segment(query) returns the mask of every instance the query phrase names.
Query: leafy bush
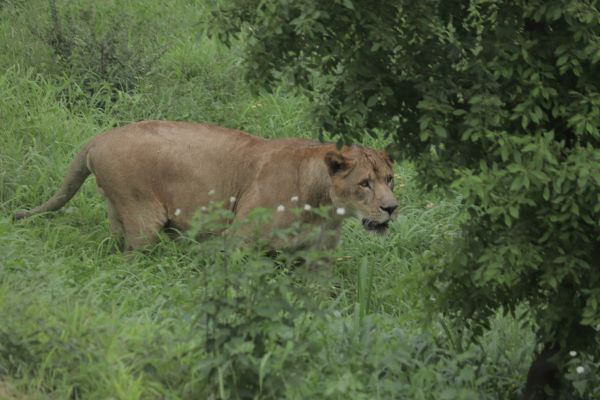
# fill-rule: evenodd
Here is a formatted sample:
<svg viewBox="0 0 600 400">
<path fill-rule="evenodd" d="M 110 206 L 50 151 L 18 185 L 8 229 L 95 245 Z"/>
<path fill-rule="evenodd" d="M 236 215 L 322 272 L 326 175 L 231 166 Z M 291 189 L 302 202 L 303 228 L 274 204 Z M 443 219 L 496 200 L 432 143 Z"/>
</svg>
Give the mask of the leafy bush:
<svg viewBox="0 0 600 400">
<path fill-rule="evenodd" d="M 193 238 L 201 232 L 221 231 L 226 227 L 228 234 L 222 238 L 209 239 L 195 249 L 200 276 L 197 289 L 197 300 L 193 302 L 196 311 L 192 323 L 195 330 L 203 333 L 202 341 L 194 351 L 196 361 L 190 371 L 195 378 L 186 384 L 186 390 L 206 398 L 281 398 L 286 392 L 286 387 L 301 384 L 302 371 L 307 368 L 310 355 L 320 350 L 317 325 L 321 317 L 318 303 L 307 296 L 307 291 L 294 284 L 292 275 L 285 273 L 286 264 L 281 264 L 278 269 L 275 260 L 267 257 L 261 243 L 243 245 L 246 239 L 235 234 L 242 226 L 226 224 L 234 215 L 229 211 L 223 209 L 220 203 L 213 202 L 207 211 L 200 213 L 196 226 L 191 232 Z M 270 210 L 257 210 L 250 219 L 243 224 L 244 229 L 269 223 L 271 214 Z M 291 237 L 295 228 L 273 233 L 279 237 Z"/>
<path fill-rule="evenodd" d="M 582 398 L 591 399 L 596 399 L 600 397 L 600 380 L 596 372 L 600 367 L 600 363 L 588 354 L 579 354 L 575 351 L 570 351 L 569 358 L 566 364 L 566 378 L 572 386 L 572 393 L 573 393 Z"/>
<path fill-rule="evenodd" d="M 157 20 L 143 15 L 135 15 L 125 7 L 119 7 L 118 4 L 79 2 L 59 2 L 52 0 L 46 2 L 37 1 L 26 6 L 16 6 L 13 13 L 24 20 L 33 36 L 49 50 L 49 59 L 40 59 L 35 62 L 35 66 L 42 72 L 71 77 L 79 83 L 86 96 L 93 96 L 98 92 L 105 92 L 104 104 L 98 104 L 104 108 L 117 98 L 117 91 L 132 91 L 146 75 L 155 72 L 157 63 L 167 48 L 165 41 L 161 34 L 163 29 Z"/>
<path fill-rule="evenodd" d="M 565 393 L 572 391 L 562 378 L 569 348 L 598 354 L 600 287 L 600 93 L 597 77 L 600 58 L 600 9 L 592 2 L 578 0 L 532 1 L 472 0 L 379 2 L 352 0 L 328 2 L 232 2 L 219 6 L 213 31 L 225 42 L 240 33 L 248 45 L 247 57 L 248 77 L 268 85 L 284 77 L 311 90 L 320 89 L 314 99 L 322 101 L 322 126 L 347 140 L 360 137 L 365 131 L 380 129 L 392 134 L 401 155 L 413 158 L 423 181 L 429 186 L 451 186 L 463 196 L 466 207 L 461 233 L 452 246 L 443 246 L 431 257 L 430 285 L 438 294 L 438 308 L 471 322 L 479 332 L 498 308 L 512 313 L 519 304 L 525 303 L 538 325 L 539 356 L 532 365 L 525 397 L 533 396 L 548 384 Z M 548 365 L 551 372 L 545 375 L 539 365 Z"/>
<path fill-rule="evenodd" d="M 401 214 L 386 237 L 366 235 L 359 221 L 347 220 L 332 274 L 322 280 L 306 277 L 284 254 L 274 260 L 234 240 L 226 245 L 220 237 L 198 244 L 166 239 L 140 257 L 122 257 L 109 233 L 105 206 L 91 178 L 66 209 L 56 214 L 16 223 L 0 216 L 0 398 L 6 383 L 12 397 L 153 399 L 202 398 L 221 394 L 219 382 L 244 382 L 239 386 L 223 386 L 226 395 L 290 398 L 385 398 L 438 399 L 443 398 L 512 399 L 519 392 L 532 349 L 532 330 L 501 314 L 492 319 L 492 328 L 473 343 L 454 321 L 424 312 L 433 300 L 422 279 L 435 272 L 426 256 L 433 246 L 442 246 L 457 235 L 456 221 L 462 208 L 455 196 L 426 193 L 417 188 L 412 162 L 396 166 L 398 198 L 402 200 Z M 118 93 L 116 102 L 110 98 L 114 90 L 107 84 L 89 97 L 79 76 L 59 69 L 48 46 L 22 27 L 49 20 L 46 1 L 6 1 L 0 24 L 0 86 L 4 133 L 0 137 L 0 209 L 5 217 L 23 206 L 39 204 L 56 189 L 75 150 L 92 136 L 129 121 L 146 118 L 171 118 L 214 122 L 271 137 L 302 135 L 314 137 L 315 125 L 309 118 L 312 108 L 304 96 L 294 96 L 280 88 L 270 94 L 252 93 L 242 79 L 239 57 L 246 42 L 234 42 L 232 51 L 196 33 L 209 20 L 199 12 L 201 5 L 184 0 L 165 2 L 154 0 L 95 3 L 98 10 L 115 7 L 134 18 L 132 24 L 156 27 L 173 35 L 172 45 L 157 64 L 158 74 L 142 77 L 133 91 Z M 86 8 L 90 2 L 56 2 L 62 18 L 71 12 L 62 8 Z M 362 141 L 367 146 L 382 147 L 386 142 L 379 134 Z M 110 26 L 111 13 L 97 12 L 98 27 Z M 592 374 L 576 375 L 588 383 L 584 396 L 595 388 Z M 304 256 L 319 262 L 324 254 L 312 251 Z M 592 366 L 595 359 L 585 358 L 572 366 Z M 286 315 L 298 313 L 307 317 L 291 321 Z M 228 255 L 218 250 L 226 246 L 234 248 Z M 317 85 L 329 83 L 317 77 Z"/>
<path fill-rule="evenodd" d="M 358 302 L 347 310 L 336 307 L 338 302 L 330 300 L 332 277 L 292 265 L 290 258 L 270 258 L 257 248 L 239 245 L 241 239 L 228 235 L 212 237 L 190 249 L 194 254 L 180 258 L 172 270 L 164 271 L 168 253 L 130 258 L 125 269 L 119 262 L 120 255 L 104 258 L 103 272 L 93 266 L 98 251 L 78 257 L 79 265 L 67 265 L 70 277 L 63 272 L 63 259 L 50 257 L 42 264 L 29 264 L 29 259 L 44 250 L 35 248 L 25 257 L 20 255 L 26 244 L 0 239 L 0 245 L 6 255 L 6 268 L 0 271 L 0 313 L 4 316 L 0 331 L 0 375 L 31 381 L 35 376 L 35 387 L 44 397 L 193 398 L 346 398 L 485 399 L 510 398 L 518 389 L 518 372 L 512 367 L 520 362 L 507 356 L 504 349 L 467 344 L 458 354 L 439 343 L 445 339 L 428 333 L 413 334 L 397 326 L 399 321 L 384 314 L 374 314 Z M 197 230 L 210 231 L 219 226 L 228 213 L 216 209 L 202 215 Z M 0 230 L 8 239 L 14 227 L 8 220 L 0 220 Z M 323 258 L 323 253 L 307 251 L 302 254 L 314 260 Z M 369 292 L 370 284 L 367 279 L 360 291 Z M 254 218 L 264 224 L 265 214 L 259 213 Z M 273 233 L 286 236 L 294 230 Z M 360 301 L 368 301 L 365 294 L 359 295 Z"/>
</svg>

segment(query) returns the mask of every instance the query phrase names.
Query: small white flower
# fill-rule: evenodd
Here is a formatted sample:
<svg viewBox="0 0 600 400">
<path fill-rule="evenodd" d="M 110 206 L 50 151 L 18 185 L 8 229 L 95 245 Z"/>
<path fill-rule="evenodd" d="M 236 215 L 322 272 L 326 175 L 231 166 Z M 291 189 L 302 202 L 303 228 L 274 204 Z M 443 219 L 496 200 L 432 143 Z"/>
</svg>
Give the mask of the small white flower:
<svg viewBox="0 0 600 400">
<path fill-rule="evenodd" d="M 577 352 L 572 350 L 572 351 L 569 352 L 569 354 L 572 358 L 573 357 L 577 356 Z"/>
<path fill-rule="evenodd" d="M 304 210 L 306 211 L 310 211 L 312 208 L 310 204 L 305 204 L 304 206 Z"/>
<path fill-rule="evenodd" d="M 346 211 L 345 208 L 341 207 L 337 208 L 336 211 L 337 215 L 345 215 Z"/>
<path fill-rule="evenodd" d="M 179 216 L 181 213 L 181 209 L 177 208 L 174 213 L 175 216 Z"/>
<path fill-rule="evenodd" d="M 279 205 L 277 208 L 277 212 L 283 212 L 285 211 L 285 207 L 283 205 Z"/>
<path fill-rule="evenodd" d="M 292 201 L 290 202 L 297 202 L 299 201 L 299 197 L 297 196 L 292 196 L 290 200 Z"/>
<path fill-rule="evenodd" d="M 585 372 L 585 368 L 583 366 L 579 366 L 576 368 L 576 372 L 579 374 L 583 374 Z"/>
<path fill-rule="evenodd" d="M 229 200 L 231 204 L 235 203 L 236 199 L 236 198 L 235 196 L 231 196 Z"/>
<path fill-rule="evenodd" d="M 202 206 L 201 208 L 201 212 L 202 210 L 203 212 L 207 210 L 208 209 L 204 206 Z"/>
<path fill-rule="evenodd" d="M 213 189 L 211 189 L 208 193 L 209 196 L 213 196 L 215 194 L 215 190 Z"/>
</svg>

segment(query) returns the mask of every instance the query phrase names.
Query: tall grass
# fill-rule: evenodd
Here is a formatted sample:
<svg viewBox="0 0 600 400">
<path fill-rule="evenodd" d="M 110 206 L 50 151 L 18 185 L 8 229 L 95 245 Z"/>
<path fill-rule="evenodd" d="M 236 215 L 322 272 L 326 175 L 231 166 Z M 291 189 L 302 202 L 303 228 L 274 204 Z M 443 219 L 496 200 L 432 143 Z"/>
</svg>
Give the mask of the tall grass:
<svg viewBox="0 0 600 400">
<path fill-rule="evenodd" d="M 213 251 L 214 241 L 196 244 L 166 238 L 147 252 L 124 258 L 110 234 L 104 205 L 91 178 L 62 212 L 11 222 L 10 213 L 42 203 L 57 188 L 73 155 L 88 139 L 112 127 L 143 119 L 169 119 L 207 122 L 245 130 L 265 137 L 318 136 L 309 99 L 281 88 L 271 93 L 253 91 L 243 80 L 243 67 L 239 62 L 243 41 L 226 49 L 201 33 L 209 15 L 204 6 L 181 0 L 168 3 L 153 1 L 107 2 L 97 6 L 95 19 L 100 31 L 111 24 L 107 16 L 122 12 L 135 16 L 139 43 L 147 39 L 143 26 L 154 27 L 168 47 L 147 75 L 136 77 L 135 89 L 117 90 L 108 82 L 81 83 L 85 61 L 68 69 L 61 67 L 51 49 L 26 26 L 29 20 L 48 25 L 48 2 L 5 2 L 0 10 L 0 64 L 6 67 L 0 73 L 0 286 L 0 397 L 53 398 L 204 398 L 215 397 L 298 398 L 400 398 L 423 399 L 456 398 L 513 398 L 518 393 L 532 347 L 531 327 L 499 314 L 491 331 L 474 343 L 457 322 L 432 313 L 422 268 L 432 246 L 444 246 L 458 231 L 461 202 L 451 195 L 424 192 L 416 185 L 412 165 L 401 161 L 394 166 L 401 212 L 386 236 L 367 235 L 357 221 L 346 221 L 331 276 L 324 281 L 309 279 L 247 247 L 224 252 Z M 61 15 L 78 15 L 88 2 L 56 2 Z M 385 139 L 376 136 L 364 144 L 383 148 Z M 207 334 L 205 320 L 220 321 Z M 216 344 L 206 345 L 209 337 L 222 340 Z"/>
</svg>

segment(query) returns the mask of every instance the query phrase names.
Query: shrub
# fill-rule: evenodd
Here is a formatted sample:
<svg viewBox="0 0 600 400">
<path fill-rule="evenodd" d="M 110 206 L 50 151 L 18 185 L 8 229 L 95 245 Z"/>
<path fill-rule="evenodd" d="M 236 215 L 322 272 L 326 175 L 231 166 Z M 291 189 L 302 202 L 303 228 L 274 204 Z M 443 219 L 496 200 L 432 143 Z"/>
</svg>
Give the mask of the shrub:
<svg viewBox="0 0 600 400">
<path fill-rule="evenodd" d="M 107 92 L 106 105 L 98 104 L 104 107 L 116 99 L 117 91 L 130 91 L 136 87 L 141 79 L 155 70 L 157 62 L 167 48 L 164 39 L 160 36 L 161 28 L 156 19 L 133 14 L 125 8 L 105 3 L 94 4 L 86 2 L 65 3 L 49 0 L 44 8 L 38 1 L 28 9 L 27 15 L 32 17 L 28 22 L 30 30 L 35 37 L 47 46 L 52 56 L 51 63 L 41 63 L 36 66 L 43 71 L 68 76 L 79 83 L 87 96 L 93 97 L 96 92 Z"/>
<path fill-rule="evenodd" d="M 354 245 L 364 257 L 359 270 L 347 269 L 359 283 L 356 296 L 347 296 L 329 276 L 315 277 L 316 271 L 293 265 L 294 254 L 266 257 L 260 246 L 244 245 L 236 235 L 211 235 L 201 243 L 163 242 L 145 254 L 123 258 L 102 240 L 107 234 L 103 207 L 97 202 L 92 208 L 58 216 L 61 221 L 30 220 L 25 227 L 0 218 L 0 248 L 4 256 L 0 276 L 0 375 L 25 382 L 44 398 L 232 398 L 345 398 L 484 399 L 511 398 L 517 389 L 525 352 L 521 336 L 510 344 L 499 335 L 490 340 L 484 335 L 481 345 L 448 346 L 446 336 L 407 330 L 398 315 L 381 312 L 374 314 L 368 299 L 375 297 L 370 268 L 372 245 Z M 232 215 L 216 208 L 201 214 L 198 224 L 189 234 L 217 230 Z M 333 255 L 310 249 L 301 255 L 312 264 Z M 279 237 L 293 238 L 297 225 L 285 230 L 272 232 Z M 263 211 L 252 216 L 259 226 L 267 222 L 268 214 Z M 519 352 L 517 357 L 510 355 L 511 347 Z M 367 241 L 363 232 L 357 238 Z M 500 340 L 501 346 L 489 344 Z M 85 201 L 93 203 L 91 194 Z"/>
<path fill-rule="evenodd" d="M 441 247 L 430 261 L 430 287 L 438 293 L 438 308 L 463 319 L 480 332 L 499 308 L 511 312 L 523 302 L 538 325 L 539 352 L 530 371 L 525 397 L 543 396 L 542 387 L 549 386 L 564 394 L 572 391 L 563 378 L 569 348 L 597 354 L 600 294 L 600 119 L 600 90 L 597 79 L 600 56 L 600 9 L 592 2 L 578 0 L 532 1 L 473 0 L 378 2 L 354 0 L 327 2 L 282 2 L 232 2 L 219 7 L 214 32 L 225 42 L 240 33 L 248 43 L 246 60 L 249 78 L 267 85 L 283 77 L 310 90 L 320 89 L 314 100 L 322 102 L 321 125 L 346 141 L 378 128 L 393 136 L 400 155 L 413 158 L 425 185 L 451 187 L 462 195 L 466 209 L 461 232 L 454 245 Z"/>
</svg>

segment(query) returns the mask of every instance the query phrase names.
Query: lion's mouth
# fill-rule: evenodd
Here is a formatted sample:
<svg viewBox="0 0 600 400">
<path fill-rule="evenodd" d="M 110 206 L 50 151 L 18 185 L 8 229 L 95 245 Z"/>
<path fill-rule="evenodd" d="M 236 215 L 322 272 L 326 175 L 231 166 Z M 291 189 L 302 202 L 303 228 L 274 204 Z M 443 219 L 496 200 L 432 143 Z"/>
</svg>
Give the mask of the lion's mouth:
<svg viewBox="0 0 600 400">
<path fill-rule="evenodd" d="M 389 221 L 381 222 L 379 222 L 367 219 L 362 219 L 362 224 L 365 230 L 370 231 L 372 231 L 378 233 L 384 233 L 388 230 Z"/>
</svg>

